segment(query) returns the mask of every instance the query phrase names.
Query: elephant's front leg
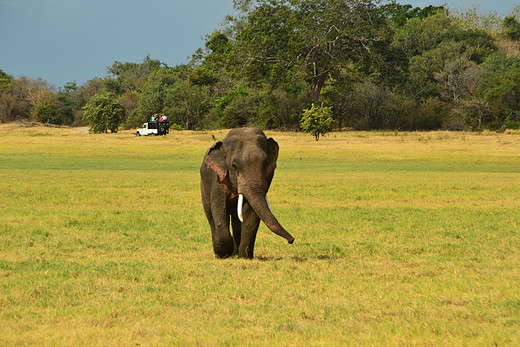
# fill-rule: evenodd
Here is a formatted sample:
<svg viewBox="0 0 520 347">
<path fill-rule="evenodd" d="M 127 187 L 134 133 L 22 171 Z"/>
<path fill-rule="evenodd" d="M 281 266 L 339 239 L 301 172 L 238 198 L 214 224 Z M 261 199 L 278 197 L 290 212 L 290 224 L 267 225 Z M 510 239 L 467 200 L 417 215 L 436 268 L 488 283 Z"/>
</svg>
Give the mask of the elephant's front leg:
<svg viewBox="0 0 520 347">
<path fill-rule="evenodd" d="M 254 254 L 254 245 L 260 221 L 260 219 L 258 216 L 246 201 L 243 206 L 243 216 L 244 220 L 241 226 L 241 235 L 238 250 L 238 258 L 247 258 L 252 259 Z"/>
<path fill-rule="evenodd" d="M 231 236 L 229 228 L 229 214 L 227 208 L 227 197 L 220 192 L 214 190 L 211 199 L 211 212 L 214 225 L 212 229 L 212 238 L 214 251 L 217 257 L 224 258 L 231 256 L 233 253 L 235 248 L 233 239 Z"/>
</svg>

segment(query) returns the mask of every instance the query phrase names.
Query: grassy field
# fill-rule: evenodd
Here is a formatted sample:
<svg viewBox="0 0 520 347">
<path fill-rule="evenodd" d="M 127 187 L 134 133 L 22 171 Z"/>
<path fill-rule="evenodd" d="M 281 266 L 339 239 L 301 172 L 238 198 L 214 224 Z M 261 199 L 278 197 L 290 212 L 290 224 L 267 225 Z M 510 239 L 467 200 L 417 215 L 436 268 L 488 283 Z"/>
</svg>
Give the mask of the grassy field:
<svg viewBox="0 0 520 347">
<path fill-rule="evenodd" d="M 200 203 L 198 170 L 205 150 L 227 132 L 175 132 L 165 137 L 135 138 L 132 133 L 85 135 L 77 129 L 62 129 L 0 124 L 0 345 L 376 345 L 520 345 L 520 134 L 352 132 L 333 133 L 317 142 L 312 137 L 294 133 L 268 132 L 280 144 L 280 158 L 269 196 L 275 215 L 296 239 L 292 246 L 262 225 L 256 243 L 254 260 L 214 259 L 209 228 Z"/>
</svg>

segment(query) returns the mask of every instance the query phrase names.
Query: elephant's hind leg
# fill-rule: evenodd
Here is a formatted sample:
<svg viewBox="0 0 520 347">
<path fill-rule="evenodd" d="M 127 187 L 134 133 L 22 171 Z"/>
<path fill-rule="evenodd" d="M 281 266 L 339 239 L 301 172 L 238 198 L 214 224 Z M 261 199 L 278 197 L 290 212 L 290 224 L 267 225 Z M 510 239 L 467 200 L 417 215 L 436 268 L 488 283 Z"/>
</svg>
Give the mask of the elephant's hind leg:
<svg viewBox="0 0 520 347">
<path fill-rule="evenodd" d="M 231 219 L 233 232 L 234 245 L 235 244 L 233 255 L 235 255 L 238 253 L 238 249 L 241 241 L 241 234 L 242 224 L 239 219 L 236 213 L 231 215 Z"/>
</svg>

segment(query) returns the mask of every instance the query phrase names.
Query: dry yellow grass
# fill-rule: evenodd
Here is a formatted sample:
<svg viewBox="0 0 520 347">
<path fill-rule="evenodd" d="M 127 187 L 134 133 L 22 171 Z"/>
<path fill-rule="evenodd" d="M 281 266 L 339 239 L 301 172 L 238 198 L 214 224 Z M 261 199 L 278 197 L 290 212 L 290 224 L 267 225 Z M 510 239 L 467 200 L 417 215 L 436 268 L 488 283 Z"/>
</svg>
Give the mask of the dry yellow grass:
<svg viewBox="0 0 520 347">
<path fill-rule="evenodd" d="M 77 129 L 63 129 L 9 124 L 0 127 L 0 345 L 308 345 L 520 345 L 520 158 L 520 134 L 354 132 L 333 133 L 317 142 L 312 137 L 296 133 L 267 132 L 281 145 L 278 167 L 269 195 L 275 214 L 297 240 L 290 246 L 262 226 L 258 236 L 255 261 L 213 258 L 209 230 L 200 202 L 198 169 L 204 153 L 215 137 L 221 140 L 227 132 L 175 132 L 165 137 L 135 138 L 131 131 L 114 134 L 89 135 Z"/>
</svg>

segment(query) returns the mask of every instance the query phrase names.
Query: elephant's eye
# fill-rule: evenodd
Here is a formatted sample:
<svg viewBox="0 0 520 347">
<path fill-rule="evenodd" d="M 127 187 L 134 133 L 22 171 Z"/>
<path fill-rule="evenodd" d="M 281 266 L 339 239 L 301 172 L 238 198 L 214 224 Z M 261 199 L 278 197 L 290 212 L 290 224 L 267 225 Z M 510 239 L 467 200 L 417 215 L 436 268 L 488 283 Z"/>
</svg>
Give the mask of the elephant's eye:
<svg viewBox="0 0 520 347">
<path fill-rule="evenodd" d="M 238 171 L 238 167 L 236 163 L 232 163 L 232 167 L 233 169 Z"/>
</svg>

